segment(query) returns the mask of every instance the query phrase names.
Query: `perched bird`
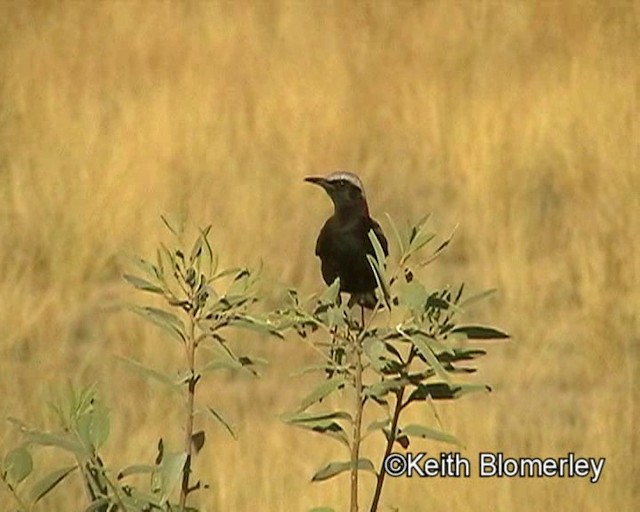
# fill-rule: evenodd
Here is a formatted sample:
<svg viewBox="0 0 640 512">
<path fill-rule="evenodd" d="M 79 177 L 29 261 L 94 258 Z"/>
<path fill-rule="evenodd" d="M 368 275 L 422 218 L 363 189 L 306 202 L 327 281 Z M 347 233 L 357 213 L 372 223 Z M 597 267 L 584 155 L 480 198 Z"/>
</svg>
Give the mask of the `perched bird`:
<svg viewBox="0 0 640 512">
<path fill-rule="evenodd" d="M 320 258 L 322 275 L 326 284 L 331 285 L 336 278 L 340 277 L 340 290 L 351 294 L 351 302 L 372 309 L 376 303 L 375 291 L 377 284 L 373 271 L 367 258 L 367 253 L 375 257 L 375 252 L 368 233 L 373 230 L 386 256 L 388 252 L 388 242 L 379 224 L 370 217 L 363 185 L 358 176 L 349 172 L 335 172 L 325 177 L 306 177 L 304 181 L 321 186 L 328 194 L 334 204 L 334 213 L 325 223 L 320 232 L 316 245 L 315 253 Z"/>
</svg>

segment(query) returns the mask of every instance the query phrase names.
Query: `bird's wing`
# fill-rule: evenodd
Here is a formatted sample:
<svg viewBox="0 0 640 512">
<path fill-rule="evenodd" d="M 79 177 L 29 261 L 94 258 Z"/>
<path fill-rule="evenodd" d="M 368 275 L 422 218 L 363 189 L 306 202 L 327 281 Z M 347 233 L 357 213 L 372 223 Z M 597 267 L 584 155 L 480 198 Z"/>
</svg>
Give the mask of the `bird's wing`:
<svg viewBox="0 0 640 512">
<path fill-rule="evenodd" d="M 332 230 L 332 225 L 334 222 L 334 217 L 330 217 L 325 223 L 321 229 L 318 237 L 316 242 L 315 251 L 315 255 L 321 258 L 330 250 L 331 242 L 331 238 L 330 234 Z"/>
<path fill-rule="evenodd" d="M 320 232 L 318 237 L 316 241 L 315 250 L 315 255 L 319 257 L 322 251 L 322 249 L 325 243 L 326 234 L 324 229 L 323 228 Z"/>
</svg>

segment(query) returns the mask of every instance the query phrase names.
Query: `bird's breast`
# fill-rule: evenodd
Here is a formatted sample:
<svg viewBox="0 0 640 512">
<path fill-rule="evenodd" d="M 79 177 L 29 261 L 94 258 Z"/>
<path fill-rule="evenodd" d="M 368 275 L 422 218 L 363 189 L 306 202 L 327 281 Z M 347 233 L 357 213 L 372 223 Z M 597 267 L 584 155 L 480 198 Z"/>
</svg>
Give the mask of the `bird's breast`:
<svg viewBox="0 0 640 512">
<path fill-rule="evenodd" d="M 326 283 L 331 284 L 336 278 L 340 276 L 342 290 L 351 293 L 365 292 L 375 289 L 375 279 L 367 259 L 367 254 L 374 254 L 368 235 L 369 228 L 364 219 L 360 222 L 341 222 L 336 217 L 332 217 L 325 224 L 320 233 L 315 251 L 321 260 L 322 274 Z"/>
</svg>

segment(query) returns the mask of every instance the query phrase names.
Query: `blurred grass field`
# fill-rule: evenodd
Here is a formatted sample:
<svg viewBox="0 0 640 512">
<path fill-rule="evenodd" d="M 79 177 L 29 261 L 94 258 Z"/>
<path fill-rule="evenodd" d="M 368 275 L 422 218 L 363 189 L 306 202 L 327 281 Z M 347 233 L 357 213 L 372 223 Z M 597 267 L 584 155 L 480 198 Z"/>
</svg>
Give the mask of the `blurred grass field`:
<svg viewBox="0 0 640 512">
<path fill-rule="evenodd" d="M 438 407 L 446 428 L 467 443 L 463 454 L 473 460 L 479 451 L 502 451 L 509 456 L 606 456 L 604 476 L 595 486 L 581 479 L 400 479 L 388 481 L 381 510 L 467 511 L 632 510 L 640 506 L 639 386 L 640 330 L 640 2 L 278 2 L 221 3 L 88 2 L 84 3 L 6 2 L 0 3 L 0 302 L 0 417 L 15 416 L 41 426 L 50 420 L 44 405 L 69 380 L 80 385 L 95 382 L 113 414 L 112 436 L 104 457 L 121 465 L 152 460 L 158 436 L 179 447 L 182 410 L 170 396 L 133 374 L 113 357 L 121 354 L 169 369 L 180 352 L 119 305 L 137 298 L 119 277 L 130 254 L 150 255 L 164 234 L 159 214 L 180 211 L 195 225 L 213 224 L 213 238 L 225 264 L 265 265 L 266 291 L 293 284 L 309 294 L 324 288 L 314 250 L 315 236 L 331 209 L 327 197 L 301 181 L 305 175 L 352 168 L 362 176 L 374 216 L 416 220 L 429 210 L 442 237 L 460 223 L 451 251 L 425 271 L 426 283 L 466 282 L 471 291 L 497 287 L 500 294 L 469 312 L 469 319 L 499 325 L 514 335 L 512 343 L 492 345 L 477 377 L 494 385 L 494 393 Z M 235 443 L 215 426 L 196 468 L 212 488 L 199 494 L 202 511 L 302 511 L 321 504 L 345 507 L 349 478 L 314 485 L 308 482 L 315 469 L 339 454 L 331 443 L 283 425 L 275 416 L 296 405 L 305 382 L 291 377 L 292 369 L 308 359 L 308 351 L 292 338 L 282 342 L 248 339 L 249 350 L 272 361 L 261 381 L 225 377 L 208 386 L 202 395 L 233 419 L 241 439 Z M 81 498 L 65 488 L 37 510 L 81 510 Z M 16 432 L 6 422 L 0 430 L 0 453 L 17 442 Z M 450 447 L 426 443 L 419 448 L 433 453 Z M 423 423 L 435 421 L 424 408 Z M 41 463 L 54 464 L 45 452 Z"/>
</svg>

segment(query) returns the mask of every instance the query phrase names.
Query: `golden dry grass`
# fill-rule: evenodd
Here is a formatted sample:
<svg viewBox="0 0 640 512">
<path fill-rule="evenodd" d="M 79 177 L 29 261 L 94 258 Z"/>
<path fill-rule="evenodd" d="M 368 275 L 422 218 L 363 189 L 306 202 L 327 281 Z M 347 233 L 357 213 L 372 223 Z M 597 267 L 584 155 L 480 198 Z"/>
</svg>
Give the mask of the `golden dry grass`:
<svg viewBox="0 0 640 512">
<path fill-rule="evenodd" d="M 114 414 L 113 433 L 105 458 L 123 464 L 152 458 L 156 438 L 179 443 L 181 409 L 170 399 L 132 375 L 111 357 L 119 353 L 170 369 L 179 352 L 117 306 L 132 296 L 118 278 L 124 254 L 149 254 L 163 234 L 159 214 L 179 210 L 195 224 L 213 223 L 214 239 L 227 264 L 265 264 L 268 282 L 292 284 L 310 293 L 322 287 L 312 245 L 329 208 L 329 200 L 300 181 L 305 174 L 355 168 L 363 177 L 374 214 L 413 219 L 431 210 L 443 234 L 459 221 L 461 227 L 452 250 L 426 273 L 428 283 L 467 281 L 473 290 L 496 286 L 501 294 L 472 312 L 473 318 L 501 325 L 515 335 L 511 345 L 493 345 L 479 376 L 494 385 L 494 394 L 440 407 L 446 427 L 468 443 L 464 454 L 472 458 L 480 451 L 501 451 L 514 456 L 564 456 L 567 452 L 607 458 L 603 479 L 595 486 L 581 480 L 396 480 L 388 482 L 382 510 L 464 511 L 469 510 L 632 510 L 639 502 L 638 402 L 640 274 L 640 109 L 640 4 L 636 2 L 431 2 L 47 3 L 5 2 L 0 5 L 0 344 L 0 416 L 14 415 L 38 424 L 46 421 L 44 402 L 66 382 L 95 383 Z M 199 498 L 202 510 L 303 510 L 322 503 L 344 508 L 348 479 L 313 486 L 307 481 L 315 468 L 337 455 L 330 443 L 282 425 L 274 415 L 293 406 L 304 388 L 289 373 L 307 354 L 293 339 L 286 342 L 247 341 L 251 348 L 273 361 L 263 380 L 222 379 L 205 390 L 235 421 L 241 440 L 232 442 L 216 429 L 197 468 L 213 487 Z M 79 510 L 80 498 L 60 492 L 40 510 Z M 1 428 L 1 451 L 17 440 L 14 431 Z M 447 447 L 425 444 L 433 452 Z"/>
</svg>

